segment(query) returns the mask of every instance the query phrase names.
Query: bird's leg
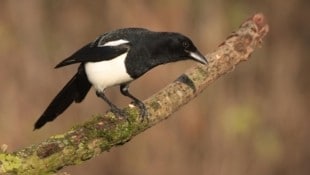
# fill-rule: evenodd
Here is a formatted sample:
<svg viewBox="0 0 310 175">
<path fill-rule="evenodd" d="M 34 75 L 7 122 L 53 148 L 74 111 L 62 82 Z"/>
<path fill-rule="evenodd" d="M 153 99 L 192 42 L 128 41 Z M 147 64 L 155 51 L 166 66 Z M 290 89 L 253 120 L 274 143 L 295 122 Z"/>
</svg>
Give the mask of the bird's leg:
<svg viewBox="0 0 310 175">
<path fill-rule="evenodd" d="M 110 106 L 111 110 L 111 112 L 112 112 L 119 115 L 119 116 L 126 117 L 126 116 L 122 110 L 120 109 L 115 105 L 107 98 L 103 92 L 96 91 L 96 95 L 102 99 Z"/>
<path fill-rule="evenodd" d="M 146 107 L 143 102 L 142 102 L 131 94 L 129 93 L 128 88 L 129 88 L 128 84 L 121 84 L 120 86 L 120 90 L 123 95 L 128 97 L 132 99 L 135 105 L 138 106 L 139 110 L 140 108 L 140 112 L 141 114 L 143 120 L 148 114 Z"/>
</svg>

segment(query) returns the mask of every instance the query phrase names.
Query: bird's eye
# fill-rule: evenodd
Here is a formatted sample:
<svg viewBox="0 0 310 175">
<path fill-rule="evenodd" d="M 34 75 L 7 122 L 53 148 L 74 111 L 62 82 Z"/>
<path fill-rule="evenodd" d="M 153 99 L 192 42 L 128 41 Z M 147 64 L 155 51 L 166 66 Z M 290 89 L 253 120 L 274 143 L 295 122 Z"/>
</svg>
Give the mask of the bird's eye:
<svg viewBox="0 0 310 175">
<path fill-rule="evenodd" d="M 189 47 L 189 43 L 187 41 L 183 41 L 182 44 L 185 49 Z"/>
</svg>

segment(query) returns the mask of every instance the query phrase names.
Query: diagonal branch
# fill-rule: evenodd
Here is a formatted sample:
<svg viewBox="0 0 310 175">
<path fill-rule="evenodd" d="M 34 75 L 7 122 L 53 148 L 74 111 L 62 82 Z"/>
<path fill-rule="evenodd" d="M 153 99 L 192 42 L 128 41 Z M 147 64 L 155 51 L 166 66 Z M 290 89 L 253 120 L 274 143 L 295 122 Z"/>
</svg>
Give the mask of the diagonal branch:
<svg viewBox="0 0 310 175">
<path fill-rule="evenodd" d="M 198 65 L 188 70 L 175 81 L 148 99 L 144 101 L 149 113 L 148 120 L 140 121 L 139 113 L 137 108 L 129 105 L 125 110 L 128 116 L 127 120 L 116 117 L 113 113 L 97 116 L 88 122 L 73 128 L 64 134 L 53 136 L 41 143 L 27 147 L 21 150 L 12 153 L 0 152 L 0 173 L 21 174 L 51 174 L 64 167 L 81 163 L 98 155 L 104 151 L 108 151 L 111 147 L 124 144 L 138 134 L 167 118 L 174 112 L 194 98 L 204 90 L 209 85 L 221 76 L 233 70 L 239 62 L 247 60 L 256 47 L 260 45 L 264 37 L 268 32 L 268 27 L 262 14 L 256 14 L 243 23 L 238 30 L 234 32 L 212 53 L 208 55 L 209 62 L 208 66 Z"/>
</svg>

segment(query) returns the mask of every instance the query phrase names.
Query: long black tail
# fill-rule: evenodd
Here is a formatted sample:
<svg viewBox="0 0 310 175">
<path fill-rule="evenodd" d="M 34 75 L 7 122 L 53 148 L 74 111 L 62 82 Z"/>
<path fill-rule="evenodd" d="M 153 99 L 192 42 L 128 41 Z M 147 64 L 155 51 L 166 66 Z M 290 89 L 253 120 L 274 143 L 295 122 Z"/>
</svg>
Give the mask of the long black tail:
<svg viewBox="0 0 310 175">
<path fill-rule="evenodd" d="M 84 67 L 81 63 L 81 65 L 78 70 L 78 71 L 74 76 L 65 86 L 58 94 L 53 100 L 41 116 L 36 122 L 34 126 L 34 130 L 37 129 L 41 128 L 43 126 L 48 122 L 52 121 L 59 115 L 65 111 L 74 101 L 77 103 L 81 102 L 85 97 L 91 87 L 91 85 L 87 78 L 84 68 Z"/>
</svg>

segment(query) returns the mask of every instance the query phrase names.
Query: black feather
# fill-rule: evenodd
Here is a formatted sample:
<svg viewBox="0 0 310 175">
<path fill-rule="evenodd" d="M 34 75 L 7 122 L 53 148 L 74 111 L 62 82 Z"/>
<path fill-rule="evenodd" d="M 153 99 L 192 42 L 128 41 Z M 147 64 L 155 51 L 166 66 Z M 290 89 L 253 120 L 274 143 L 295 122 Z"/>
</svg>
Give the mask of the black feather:
<svg viewBox="0 0 310 175">
<path fill-rule="evenodd" d="M 45 125 L 47 122 L 52 121 L 59 115 L 65 111 L 74 101 L 78 103 L 82 101 L 91 87 L 91 85 L 88 80 L 85 72 L 83 64 L 81 64 L 78 71 L 74 76 L 65 86 L 58 94 L 53 100 L 41 116 L 36 122 L 34 126 L 34 129 L 38 129 Z"/>
<path fill-rule="evenodd" d="M 54 67 L 57 68 L 77 63 L 94 62 L 108 60 L 110 60 L 128 51 L 130 46 L 129 47 L 129 43 L 118 46 L 112 47 L 114 46 L 96 47 L 98 46 L 93 44 L 95 43 L 90 43 L 85 46 L 76 52 L 72 55 L 61 62 Z"/>
</svg>

